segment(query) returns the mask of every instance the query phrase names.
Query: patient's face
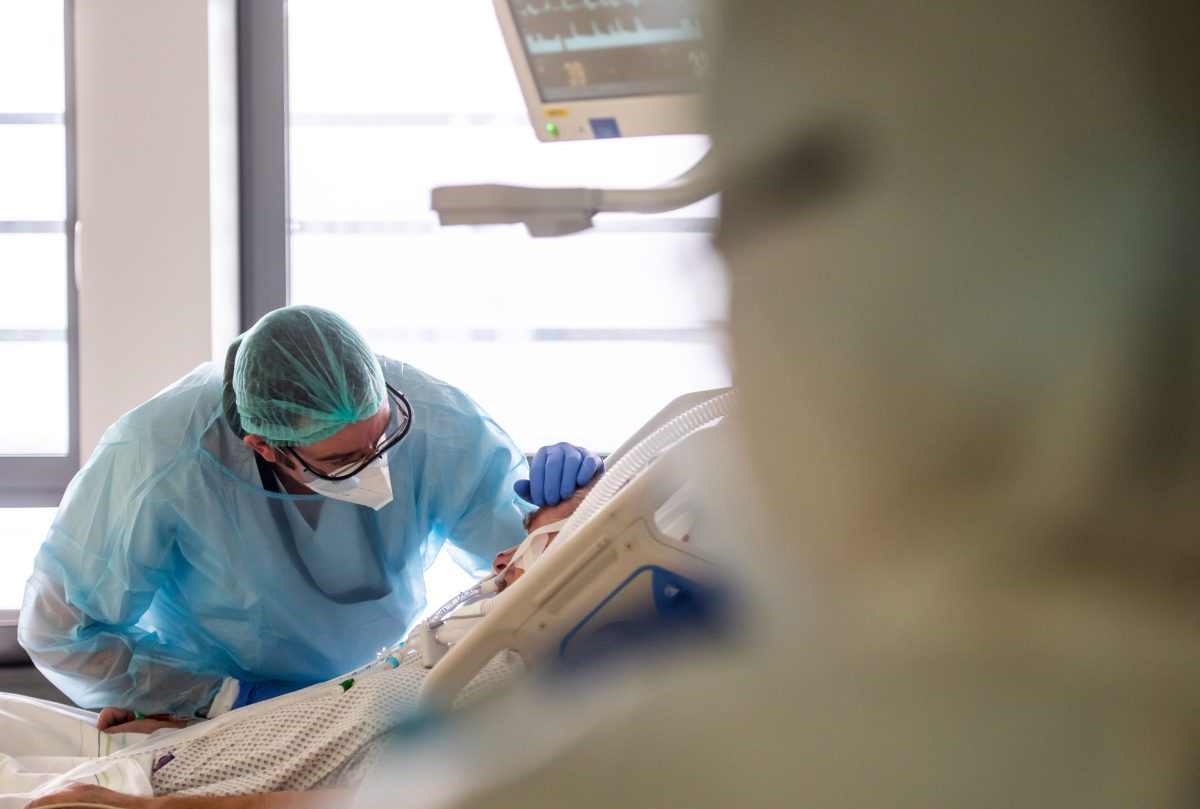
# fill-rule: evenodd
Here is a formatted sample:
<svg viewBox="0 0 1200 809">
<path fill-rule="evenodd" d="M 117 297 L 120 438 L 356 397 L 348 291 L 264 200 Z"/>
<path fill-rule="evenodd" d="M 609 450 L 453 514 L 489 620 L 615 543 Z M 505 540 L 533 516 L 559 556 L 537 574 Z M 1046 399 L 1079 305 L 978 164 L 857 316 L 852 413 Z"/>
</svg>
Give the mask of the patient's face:
<svg viewBox="0 0 1200 809">
<path fill-rule="evenodd" d="M 523 568 L 511 565 L 512 558 L 517 549 L 517 545 L 497 554 L 493 566 L 494 571 L 501 574 L 498 579 L 498 589 L 502 590 L 517 580 L 524 572 Z M 575 504 L 568 501 L 552 507 L 546 507 L 539 510 L 530 522 L 527 532 L 531 533 L 546 525 L 567 518 L 573 512 Z M 547 548 L 553 542 L 557 535 L 557 531 L 547 535 Z"/>
</svg>

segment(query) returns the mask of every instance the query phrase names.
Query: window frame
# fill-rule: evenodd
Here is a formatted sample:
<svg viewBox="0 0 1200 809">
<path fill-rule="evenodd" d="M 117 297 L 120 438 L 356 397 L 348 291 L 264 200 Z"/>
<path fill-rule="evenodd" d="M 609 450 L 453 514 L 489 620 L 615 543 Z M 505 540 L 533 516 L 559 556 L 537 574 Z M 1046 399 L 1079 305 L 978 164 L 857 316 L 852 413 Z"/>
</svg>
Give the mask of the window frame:
<svg viewBox="0 0 1200 809">
<path fill-rule="evenodd" d="M 288 304 L 289 260 L 288 110 L 287 31 L 286 0 L 243 0 L 237 5 L 240 205 L 241 215 L 241 327 L 244 331 L 270 311 Z"/>
<path fill-rule="evenodd" d="M 64 109 L 62 117 L 65 133 L 66 216 L 60 227 L 48 227 L 52 223 L 10 221 L 0 222 L 2 232 L 62 232 L 66 240 L 66 260 L 62 269 L 66 276 L 67 304 L 68 450 L 66 455 L 0 455 L 0 507 L 36 507 L 57 506 L 67 485 L 79 467 L 80 439 L 78 312 L 78 293 L 75 276 L 75 252 L 77 233 L 75 47 L 74 24 L 75 0 L 63 0 L 64 62 Z"/>
</svg>

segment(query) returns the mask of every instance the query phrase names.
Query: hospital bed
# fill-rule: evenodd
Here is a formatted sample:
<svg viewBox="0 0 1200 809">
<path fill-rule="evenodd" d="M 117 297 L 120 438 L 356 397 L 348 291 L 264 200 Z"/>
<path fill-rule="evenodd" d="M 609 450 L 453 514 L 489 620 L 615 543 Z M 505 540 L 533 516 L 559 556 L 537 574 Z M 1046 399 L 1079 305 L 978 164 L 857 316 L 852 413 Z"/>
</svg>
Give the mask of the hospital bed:
<svg viewBox="0 0 1200 809">
<path fill-rule="evenodd" d="M 544 556 L 511 587 L 489 598 L 465 604 L 448 616 L 420 623 L 409 636 L 432 669 L 419 694 L 422 706 L 431 709 L 446 708 L 491 658 L 507 650 L 516 651 L 530 669 L 586 659 L 593 653 L 671 624 L 710 621 L 718 603 L 717 558 L 712 549 L 700 547 L 692 536 L 696 493 L 689 479 L 697 459 L 714 457 L 724 419 L 735 409 L 734 392 L 729 388 L 688 394 L 671 402 L 607 458 L 607 472 L 574 512 Z"/>
</svg>

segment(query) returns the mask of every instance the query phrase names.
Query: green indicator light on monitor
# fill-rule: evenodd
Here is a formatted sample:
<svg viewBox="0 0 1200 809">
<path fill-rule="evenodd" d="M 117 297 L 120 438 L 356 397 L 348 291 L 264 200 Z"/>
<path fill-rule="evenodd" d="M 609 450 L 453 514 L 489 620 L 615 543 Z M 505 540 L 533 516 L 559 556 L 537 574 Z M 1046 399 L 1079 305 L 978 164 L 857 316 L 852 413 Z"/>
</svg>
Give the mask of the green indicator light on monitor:
<svg viewBox="0 0 1200 809">
<path fill-rule="evenodd" d="M 558 126 L 553 122 L 548 122 L 545 126 L 546 131 L 555 137 L 559 136 L 560 132 Z"/>
</svg>

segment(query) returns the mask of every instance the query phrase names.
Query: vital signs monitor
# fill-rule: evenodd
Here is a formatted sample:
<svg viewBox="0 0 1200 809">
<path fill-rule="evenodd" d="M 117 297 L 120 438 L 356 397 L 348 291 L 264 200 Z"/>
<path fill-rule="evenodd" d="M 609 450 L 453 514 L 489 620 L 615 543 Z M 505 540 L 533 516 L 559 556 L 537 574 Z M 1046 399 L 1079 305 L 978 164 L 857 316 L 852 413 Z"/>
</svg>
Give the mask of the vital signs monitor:
<svg viewBox="0 0 1200 809">
<path fill-rule="evenodd" d="M 542 142 L 646 135 L 701 133 L 699 100 L 708 72 L 704 14 L 705 0 L 493 0 L 535 132 Z"/>
</svg>

